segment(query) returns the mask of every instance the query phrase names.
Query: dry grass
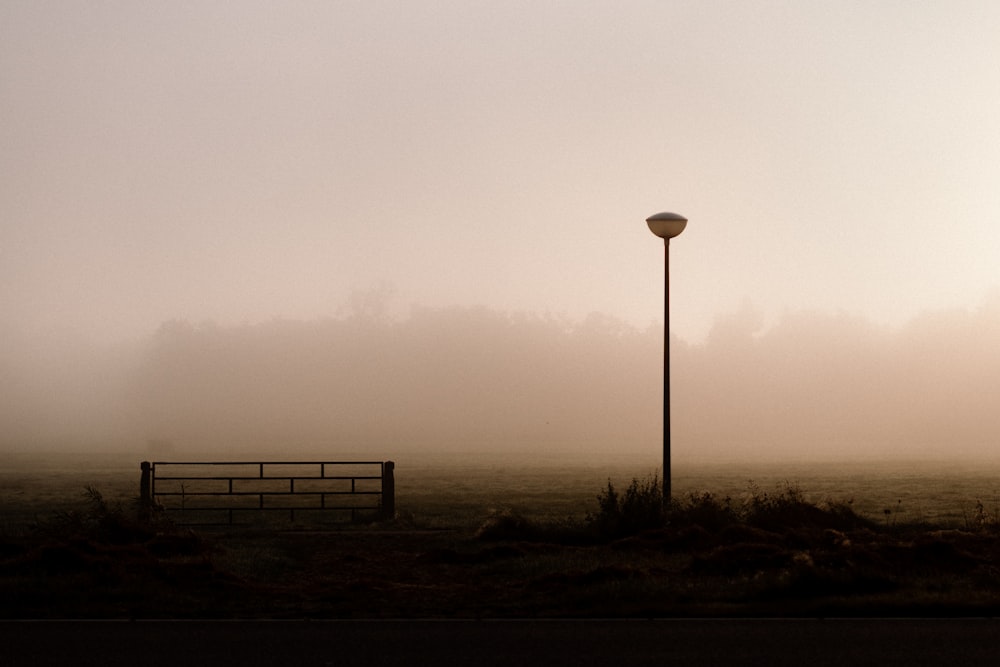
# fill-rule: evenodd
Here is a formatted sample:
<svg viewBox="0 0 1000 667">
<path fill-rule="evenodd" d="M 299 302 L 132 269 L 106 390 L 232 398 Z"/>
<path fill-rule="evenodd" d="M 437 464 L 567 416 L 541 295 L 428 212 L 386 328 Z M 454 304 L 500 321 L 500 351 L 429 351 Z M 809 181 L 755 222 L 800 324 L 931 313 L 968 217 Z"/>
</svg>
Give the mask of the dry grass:
<svg viewBox="0 0 1000 667">
<path fill-rule="evenodd" d="M 771 615 L 899 615 L 996 614 L 1000 609 L 1000 528 L 992 502 L 972 505 L 959 525 L 909 520 L 898 506 L 889 514 L 855 512 L 858 502 L 814 500 L 793 484 L 751 485 L 717 494 L 687 490 L 663 512 L 654 477 L 620 489 L 594 469 L 553 490 L 551 476 L 523 471 L 467 470 L 461 477 L 399 481 L 401 516 L 389 523 L 327 527 L 303 525 L 197 533 L 173 528 L 167 521 L 152 525 L 137 522 L 131 501 L 137 474 L 79 477 L 52 469 L 5 479 L 4 500 L 21 498 L 0 534 L 0 615 L 7 618 L 51 617 L 292 618 Z M 94 481 L 109 481 L 110 493 Z"/>
</svg>

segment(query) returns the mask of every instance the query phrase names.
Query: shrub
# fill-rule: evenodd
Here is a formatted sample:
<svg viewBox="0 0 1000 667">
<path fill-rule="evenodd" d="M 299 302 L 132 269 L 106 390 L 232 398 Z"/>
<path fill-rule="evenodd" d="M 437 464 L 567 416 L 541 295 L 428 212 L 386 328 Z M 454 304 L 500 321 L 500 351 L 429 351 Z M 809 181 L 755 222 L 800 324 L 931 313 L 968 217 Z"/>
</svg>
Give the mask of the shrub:
<svg viewBox="0 0 1000 667">
<path fill-rule="evenodd" d="M 982 500 L 977 498 L 974 509 L 971 514 L 963 508 L 963 514 L 966 530 L 970 532 L 995 532 L 1000 526 L 1000 511 L 995 506 L 992 510 L 988 510 Z"/>
<path fill-rule="evenodd" d="M 619 494 L 610 479 L 605 490 L 597 496 L 599 512 L 588 516 L 588 521 L 598 534 L 605 537 L 617 537 L 663 526 L 666 514 L 663 500 L 662 485 L 656 474 L 643 480 L 633 478 L 629 486 L 623 494 Z"/>
<path fill-rule="evenodd" d="M 60 540 L 87 539 L 106 544 L 125 544 L 143 542 L 154 536 L 154 530 L 128 517 L 120 502 L 109 503 L 95 486 L 86 486 L 83 495 L 88 507 L 85 511 L 74 510 L 57 513 L 53 519 L 46 521 L 39 521 L 34 528 L 40 533 Z"/>
<path fill-rule="evenodd" d="M 770 494 L 761 490 L 754 482 L 750 480 L 748 496 L 745 501 L 741 512 L 743 521 L 747 524 L 755 527 L 778 532 L 790 529 L 822 529 L 849 530 L 864 526 L 871 524 L 855 514 L 849 503 L 827 503 L 819 506 L 807 500 L 803 491 L 796 485 L 787 482 L 774 493 Z"/>
<path fill-rule="evenodd" d="M 510 509 L 491 510 L 486 520 L 478 527 L 475 535 L 477 539 L 488 540 L 507 540 L 530 539 L 537 531 L 536 526 L 529 520 L 520 514 Z"/>
<path fill-rule="evenodd" d="M 739 525 L 779 533 L 798 529 L 819 530 L 829 528 L 837 530 L 848 530 L 871 525 L 856 515 L 849 504 L 827 504 L 819 506 L 810 502 L 798 486 L 788 483 L 773 493 L 763 492 L 753 481 L 749 482 L 749 492 L 741 504 L 727 496 L 721 499 L 709 492 L 691 493 L 685 498 L 663 502 L 662 487 L 657 475 L 643 480 L 634 479 L 624 492 L 619 492 L 609 480 L 606 488 L 597 496 L 598 512 L 587 516 L 592 530 L 601 538 L 615 538 L 669 525 L 674 528 L 695 527 L 717 533 L 729 526 Z"/>
<path fill-rule="evenodd" d="M 673 503 L 670 508 L 669 520 L 671 524 L 683 526 L 698 526 L 711 531 L 718 531 L 739 521 L 740 517 L 738 508 L 734 506 L 732 498 L 728 496 L 721 500 L 709 492 L 691 492 L 685 500 Z"/>
<path fill-rule="evenodd" d="M 525 541 L 564 544 L 586 544 L 592 541 L 591 536 L 578 520 L 570 517 L 560 520 L 539 520 L 526 517 L 511 509 L 492 510 L 474 534 L 476 539 L 487 541 Z"/>
</svg>

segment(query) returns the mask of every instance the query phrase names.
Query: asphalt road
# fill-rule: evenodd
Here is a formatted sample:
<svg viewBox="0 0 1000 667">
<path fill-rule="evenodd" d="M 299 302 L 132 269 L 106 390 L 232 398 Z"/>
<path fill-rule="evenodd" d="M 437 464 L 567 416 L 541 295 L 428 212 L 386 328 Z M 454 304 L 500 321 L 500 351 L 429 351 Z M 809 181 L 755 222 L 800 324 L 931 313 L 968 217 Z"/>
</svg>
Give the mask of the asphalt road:
<svg viewBox="0 0 1000 667">
<path fill-rule="evenodd" d="M 411 665 L 452 666 L 535 665 L 581 667 L 592 665 L 715 667 L 731 665 L 819 667 L 962 665 L 1000 665 L 1000 619 L 928 620 L 738 620 L 467 621 L 0 621 L 0 664 L 12 667 L 27 665 L 117 666 L 240 665 L 348 666 L 353 665 Z"/>
</svg>

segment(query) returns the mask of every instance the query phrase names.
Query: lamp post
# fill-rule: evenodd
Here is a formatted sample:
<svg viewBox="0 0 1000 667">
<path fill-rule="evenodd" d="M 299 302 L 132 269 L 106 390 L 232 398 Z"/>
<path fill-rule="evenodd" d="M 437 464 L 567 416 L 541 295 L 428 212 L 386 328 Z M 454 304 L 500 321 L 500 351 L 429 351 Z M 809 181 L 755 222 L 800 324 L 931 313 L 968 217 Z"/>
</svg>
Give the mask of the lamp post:
<svg viewBox="0 0 1000 667">
<path fill-rule="evenodd" d="M 669 319 L 670 315 L 669 300 L 669 247 L 670 239 L 680 234 L 686 227 L 687 219 L 675 213 L 663 212 L 652 215 L 645 220 L 651 232 L 664 240 L 665 265 L 664 280 L 664 362 L 663 385 L 663 499 L 665 504 L 671 500 L 671 485 L 670 448 L 671 444 L 670 423 L 670 359 L 669 342 L 670 332 Z"/>
</svg>

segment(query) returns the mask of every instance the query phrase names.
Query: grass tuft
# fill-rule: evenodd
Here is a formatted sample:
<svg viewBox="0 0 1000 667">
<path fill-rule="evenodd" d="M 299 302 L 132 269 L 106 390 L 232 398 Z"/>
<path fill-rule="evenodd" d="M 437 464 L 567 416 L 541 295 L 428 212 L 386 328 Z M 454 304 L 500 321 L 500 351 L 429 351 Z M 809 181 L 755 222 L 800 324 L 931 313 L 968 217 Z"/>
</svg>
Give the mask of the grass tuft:
<svg viewBox="0 0 1000 667">
<path fill-rule="evenodd" d="M 539 531 L 537 525 L 522 515 L 510 509 L 491 510 L 487 517 L 475 532 L 475 538 L 483 540 L 507 540 L 530 539 L 536 536 Z"/>
<path fill-rule="evenodd" d="M 595 532 L 600 536 L 610 538 L 620 537 L 663 526 L 667 515 L 663 500 L 662 485 L 657 475 L 653 475 L 643 480 L 634 477 L 624 493 L 619 493 L 609 478 L 606 488 L 597 496 L 598 512 L 588 516 L 588 521 Z"/>
<path fill-rule="evenodd" d="M 675 530 L 695 528 L 714 533 L 736 525 L 777 533 L 796 531 L 848 530 L 873 527 L 872 522 L 856 515 L 850 503 L 825 503 L 820 505 L 810 502 L 798 486 L 787 482 L 773 493 L 761 490 L 752 480 L 748 482 L 748 492 L 740 503 L 729 496 L 720 498 L 709 492 L 691 493 L 686 497 L 664 501 L 660 479 L 654 474 L 643 480 L 634 478 L 624 492 L 619 492 L 610 480 L 604 490 L 597 496 L 598 510 L 586 518 L 591 530 L 602 538 L 619 538 L 654 529 L 670 528 Z"/>
<path fill-rule="evenodd" d="M 83 493 L 85 509 L 56 512 L 52 519 L 36 521 L 33 527 L 35 532 L 41 535 L 63 541 L 75 539 L 83 539 L 108 544 L 127 544 L 145 542 L 156 534 L 153 526 L 131 518 L 126 512 L 120 502 L 109 503 L 95 486 L 87 485 Z"/>
</svg>

